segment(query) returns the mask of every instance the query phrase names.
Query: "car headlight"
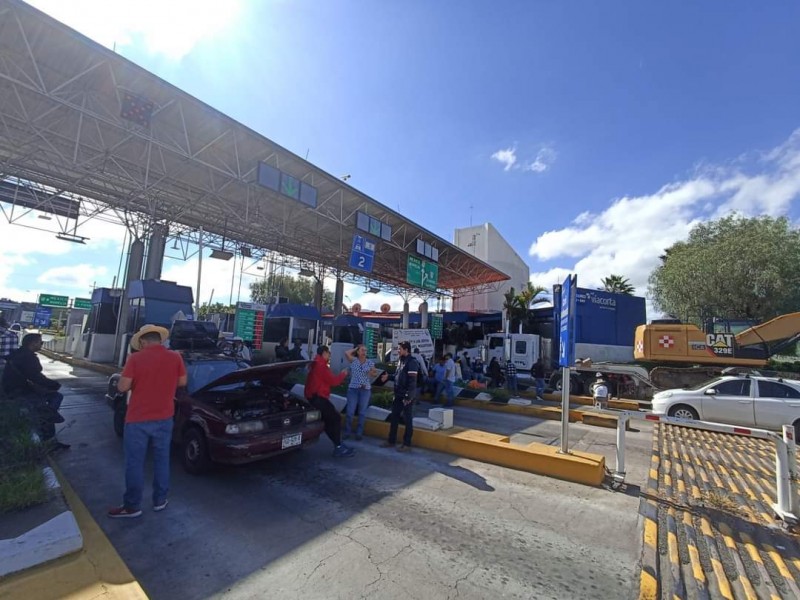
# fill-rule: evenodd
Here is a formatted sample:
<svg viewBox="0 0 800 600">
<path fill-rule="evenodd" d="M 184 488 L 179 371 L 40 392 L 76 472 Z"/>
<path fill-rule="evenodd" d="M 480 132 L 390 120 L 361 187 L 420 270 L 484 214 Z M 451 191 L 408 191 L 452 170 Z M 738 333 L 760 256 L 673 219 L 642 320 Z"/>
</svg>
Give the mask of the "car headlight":
<svg viewBox="0 0 800 600">
<path fill-rule="evenodd" d="M 660 400 L 662 399 L 666 399 L 672 397 L 673 393 L 674 392 L 668 391 L 663 391 L 665 392 L 660 392 L 655 395 L 654 400 L 656 399 Z"/>
<path fill-rule="evenodd" d="M 264 429 L 264 423 L 261 421 L 247 421 L 244 422 L 227 425 L 225 429 L 226 434 L 232 434 L 232 435 L 253 433 L 263 431 Z"/>
<path fill-rule="evenodd" d="M 318 421 L 321 419 L 321 411 L 317 410 L 306 411 L 306 422 L 308 423 Z"/>
</svg>

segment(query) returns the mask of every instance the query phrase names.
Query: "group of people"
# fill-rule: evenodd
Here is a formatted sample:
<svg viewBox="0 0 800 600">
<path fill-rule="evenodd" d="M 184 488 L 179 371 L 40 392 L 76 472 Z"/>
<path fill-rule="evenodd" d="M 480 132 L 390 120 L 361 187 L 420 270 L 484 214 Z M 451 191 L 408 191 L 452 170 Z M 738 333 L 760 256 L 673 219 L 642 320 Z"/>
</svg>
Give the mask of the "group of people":
<svg viewBox="0 0 800 600">
<path fill-rule="evenodd" d="M 295 339 L 291 350 L 288 346 L 288 338 L 284 337 L 279 342 L 275 348 L 276 362 L 282 362 L 302 360 L 309 360 L 309 357 L 305 349 L 303 348 L 302 343 L 299 339 Z"/>
<path fill-rule="evenodd" d="M 309 403 L 321 412 L 326 434 L 334 445 L 334 458 L 352 457 L 355 452 L 345 441 L 353 435 L 352 424 L 357 408 L 358 412 L 358 424 L 355 431 L 355 440 L 360 441 L 363 437 L 367 409 L 370 401 L 372 382 L 377 377 L 384 383 L 388 378 L 387 372 L 379 373 L 374 361 L 367 358 L 367 349 L 362 343 L 344 353 L 350 365 L 338 373 L 334 373 L 329 366 L 330 350 L 325 344 L 318 347 L 316 356 L 309 370 L 305 386 L 305 396 Z M 398 430 L 401 419 L 405 425 L 404 438 L 398 451 L 410 451 L 413 432 L 413 403 L 416 398 L 419 364 L 412 354 L 409 342 L 401 342 L 398 349 L 400 358 L 395 376 L 393 400 L 388 438 L 382 447 L 396 447 Z M 340 414 L 330 400 L 331 388 L 342 383 L 350 375 L 347 391 L 346 417 L 343 434 Z"/>
</svg>

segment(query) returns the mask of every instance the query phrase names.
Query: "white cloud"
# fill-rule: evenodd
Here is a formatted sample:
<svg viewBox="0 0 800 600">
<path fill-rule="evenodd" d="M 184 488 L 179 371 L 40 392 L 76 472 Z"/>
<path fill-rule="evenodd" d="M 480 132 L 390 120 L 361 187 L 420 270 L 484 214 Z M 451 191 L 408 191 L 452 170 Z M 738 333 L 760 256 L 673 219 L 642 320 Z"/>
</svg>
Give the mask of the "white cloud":
<svg viewBox="0 0 800 600">
<path fill-rule="evenodd" d="M 556 153 L 552 148 L 545 146 L 538 151 L 536 157 L 530 163 L 523 167 L 523 170 L 541 173 L 550 168 L 555 161 L 556 157 Z"/>
<path fill-rule="evenodd" d="M 491 155 L 491 159 L 495 160 L 503 165 L 503 170 L 507 172 L 511 170 L 520 170 L 537 173 L 542 173 L 550 168 L 555 161 L 557 155 L 554 149 L 549 146 L 543 146 L 539 148 L 534 158 L 524 161 L 518 161 L 516 146 L 498 150 Z"/>
<path fill-rule="evenodd" d="M 188 54 L 201 41 L 218 35 L 229 27 L 238 17 L 242 8 L 241 0 L 228 0 L 223 3 L 212 0 L 140 0 L 134 4 L 123 0 L 28 0 L 36 7 L 108 48 L 130 46 L 142 44 L 150 54 L 159 54 L 177 62 Z"/>
<path fill-rule="evenodd" d="M 529 255 L 544 261 L 560 260 L 561 264 L 531 275 L 531 282 L 545 286 L 560 283 L 569 272 L 577 273 L 581 287 L 598 287 L 602 278 L 613 273 L 629 278 L 639 295 L 646 293 L 649 274 L 657 265 L 664 250 L 677 241 L 685 239 L 693 226 L 701 221 L 722 216 L 734 211 L 745 216 L 769 215 L 778 216 L 787 214 L 792 204 L 800 195 L 800 130 L 793 133 L 786 142 L 755 160 L 738 161 L 732 166 L 705 168 L 692 178 L 670 184 L 649 195 L 621 198 L 611 201 L 606 209 L 596 214 L 581 212 L 567 227 L 542 233 L 531 245 Z"/>
<path fill-rule="evenodd" d="M 79 293 L 87 293 L 96 286 L 98 281 L 104 281 L 108 273 L 108 269 L 104 266 L 96 266 L 85 263 L 69 266 L 52 267 L 37 277 L 37 282 L 45 286 L 56 287 L 61 290 L 72 290 Z"/>
<path fill-rule="evenodd" d="M 491 158 L 499 162 L 504 165 L 504 171 L 508 171 L 512 169 L 517 161 L 516 153 L 516 149 L 512 147 L 503 149 L 497 151 L 491 155 Z"/>
</svg>

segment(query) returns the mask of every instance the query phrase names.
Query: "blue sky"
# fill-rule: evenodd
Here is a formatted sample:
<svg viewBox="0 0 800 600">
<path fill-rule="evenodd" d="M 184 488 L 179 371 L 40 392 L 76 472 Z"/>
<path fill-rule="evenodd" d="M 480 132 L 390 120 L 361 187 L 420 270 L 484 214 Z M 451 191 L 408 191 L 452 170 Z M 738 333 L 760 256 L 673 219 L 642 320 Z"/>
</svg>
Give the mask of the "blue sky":
<svg viewBox="0 0 800 600">
<path fill-rule="evenodd" d="M 228 2 L 222 14 L 213 2 L 143 2 L 133 16 L 122 2 L 37 0 L 34 4 L 156 74 L 334 174 L 351 174 L 350 184 L 450 240 L 454 229 L 490 220 L 530 265 L 533 281 L 550 286 L 572 270 L 588 288 L 611 272 L 629 277 L 641 294 L 663 248 L 686 236 L 693 223 L 727 213 L 787 215 L 796 220 L 800 178 L 800 135 L 798 59 L 800 52 L 800 7 L 795 3 L 709 2 L 473 2 L 406 0 L 365 3 L 353 0 Z M 99 285 L 109 285 L 118 265 L 112 249 L 122 234 L 102 236 L 91 248 L 32 257 L 36 270 L 0 266 L 0 296 L 32 289 L 76 295 L 91 274 Z M 230 265 L 220 265 L 203 287 L 230 287 Z M 167 273 L 192 285 L 192 264 L 168 265 Z M 54 268 L 67 277 L 41 277 Z M 4 236 L 11 226 L 0 223 Z"/>
</svg>

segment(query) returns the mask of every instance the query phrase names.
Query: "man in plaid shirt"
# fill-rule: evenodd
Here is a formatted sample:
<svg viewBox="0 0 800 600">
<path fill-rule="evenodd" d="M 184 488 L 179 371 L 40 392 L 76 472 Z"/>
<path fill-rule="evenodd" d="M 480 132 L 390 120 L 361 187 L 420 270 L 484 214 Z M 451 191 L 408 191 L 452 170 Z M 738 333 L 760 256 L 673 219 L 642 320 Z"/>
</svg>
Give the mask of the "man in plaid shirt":
<svg viewBox="0 0 800 600">
<path fill-rule="evenodd" d="M 18 338 L 16 333 L 8 329 L 8 322 L 2 317 L 0 317 L 0 364 L 5 365 L 5 358 L 12 352 L 19 347 Z"/>
</svg>

